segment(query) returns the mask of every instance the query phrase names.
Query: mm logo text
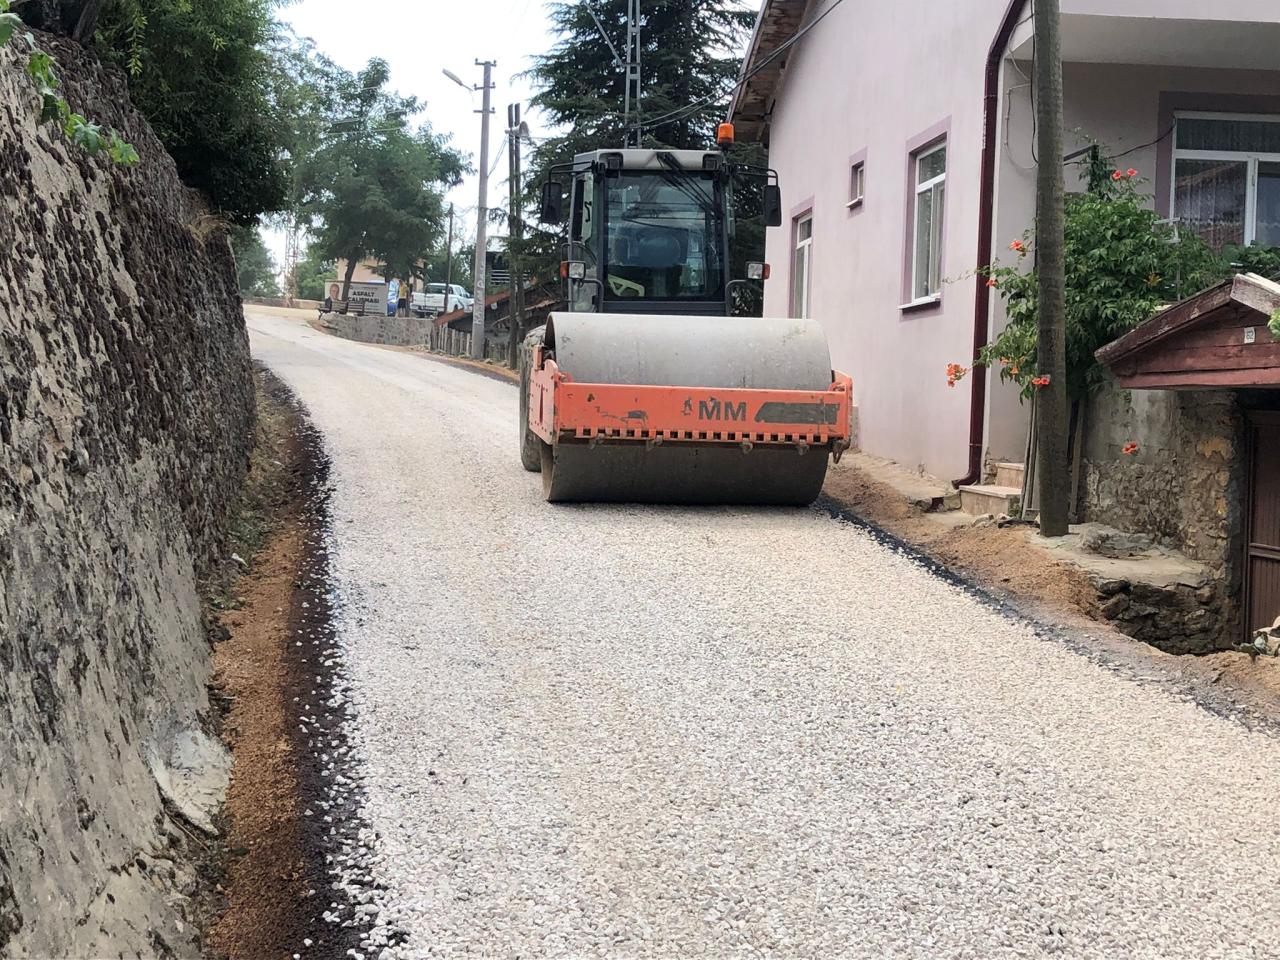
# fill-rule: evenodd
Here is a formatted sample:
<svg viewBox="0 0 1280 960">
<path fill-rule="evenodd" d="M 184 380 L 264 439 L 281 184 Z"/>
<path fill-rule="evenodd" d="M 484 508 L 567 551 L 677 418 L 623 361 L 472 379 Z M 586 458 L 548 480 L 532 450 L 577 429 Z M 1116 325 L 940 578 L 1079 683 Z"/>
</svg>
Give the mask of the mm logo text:
<svg viewBox="0 0 1280 960">
<path fill-rule="evenodd" d="M 738 402 L 726 401 L 722 402 L 719 398 L 712 398 L 698 401 L 698 419 L 714 421 L 747 421 L 747 405 L 745 401 Z"/>
</svg>

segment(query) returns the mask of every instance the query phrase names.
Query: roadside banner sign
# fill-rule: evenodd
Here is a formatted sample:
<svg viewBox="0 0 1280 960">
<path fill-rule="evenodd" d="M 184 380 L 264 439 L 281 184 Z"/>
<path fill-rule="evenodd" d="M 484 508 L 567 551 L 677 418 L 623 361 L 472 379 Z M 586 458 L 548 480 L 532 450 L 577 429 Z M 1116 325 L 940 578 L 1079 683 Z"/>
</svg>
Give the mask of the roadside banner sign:
<svg viewBox="0 0 1280 960">
<path fill-rule="evenodd" d="M 349 301 L 353 303 L 364 303 L 367 308 L 371 306 L 377 309 L 382 309 L 387 302 L 387 283 L 353 282 L 350 287 L 349 296 Z"/>
</svg>

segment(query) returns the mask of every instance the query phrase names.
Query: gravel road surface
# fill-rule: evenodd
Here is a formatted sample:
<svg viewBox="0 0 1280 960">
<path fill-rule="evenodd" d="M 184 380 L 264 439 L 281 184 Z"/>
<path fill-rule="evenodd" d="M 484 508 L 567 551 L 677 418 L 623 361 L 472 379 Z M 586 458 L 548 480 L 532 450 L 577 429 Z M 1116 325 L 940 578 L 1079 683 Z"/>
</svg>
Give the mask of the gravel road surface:
<svg viewBox="0 0 1280 960">
<path fill-rule="evenodd" d="M 326 439 L 335 486 L 333 559 L 357 761 L 367 792 L 365 814 L 379 838 L 365 865 L 379 884 L 373 940 L 408 935 L 374 956 L 997 958 L 1016 957 L 1231 958 L 1280 957 L 1280 741 L 1204 710 L 1162 684 L 1135 682 L 1000 614 L 854 527 L 814 510 L 547 505 L 517 460 L 514 387 L 437 361 L 327 337 L 292 319 L 250 316 L 254 352 L 296 391 Z"/>
</svg>

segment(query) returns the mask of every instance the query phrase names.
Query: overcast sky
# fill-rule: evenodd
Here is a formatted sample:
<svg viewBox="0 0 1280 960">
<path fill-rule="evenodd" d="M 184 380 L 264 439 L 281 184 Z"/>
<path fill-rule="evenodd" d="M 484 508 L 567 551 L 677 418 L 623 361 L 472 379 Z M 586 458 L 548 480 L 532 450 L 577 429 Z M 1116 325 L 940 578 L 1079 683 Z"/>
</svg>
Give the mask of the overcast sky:
<svg viewBox="0 0 1280 960">
<path fill-rule="evenodd" d="M 530 56 L 545 51 L 552 41 L 544 0 L 300 0 L 277 13 L 299 35 L 314 40 L 318 49 L 345 68 L 358 72 L 374 56 L 388 61 L 391 74 L 390 87 L 425 103 L 424 115 L 436 132 L 450 135 L 452 144 L 478 166 L 480 133 L 480 92 L 469 93 L 441 74 L 446 67 L 473 87 L 481 83 L 481 70 L 475 60 L 496 60 L 492 95 L 495 112 L 490 119 L 490 207 L 505 206 L 507 200 L 506 107 L 515 101 L 525 105 L 525 118 L 534 137 L 544 134 L 539 118 L 528 111 L 529 83 L 515 76 L 530 67 Z M 474 174 L 448 194 L 461 216 L 457 236 L 474 237 L 478 182 Z M 278 260 L 283 258 L 283 237 L 267 235 L 268 242 Z"/>
</svg>

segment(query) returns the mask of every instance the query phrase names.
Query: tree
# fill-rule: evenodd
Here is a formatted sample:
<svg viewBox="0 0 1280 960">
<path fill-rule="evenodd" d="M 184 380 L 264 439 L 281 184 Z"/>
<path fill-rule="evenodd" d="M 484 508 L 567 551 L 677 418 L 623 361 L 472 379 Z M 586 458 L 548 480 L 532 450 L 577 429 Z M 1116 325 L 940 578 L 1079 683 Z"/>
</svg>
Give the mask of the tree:
<svg viewBox="0 0 1280 960">
<path fill-rule="evenodd" d="M 312 244 L 319 257 L 347 260 L 342 296 L 346 299 L 356 264 L 371 257 L 383 265 L 384 276 L 405 278 L 422 276 L 420 263 L 440 240 L 443 211 L 442 188 L 459 183 L 465 166 L 461 156 L 447 146 L 445 139 L 432 133 L 429 124 L 410 130 L 405 119 L 419 110 L 417 101 L 385 89 L 390 75 L 386 63 L 375 59 L 357 76 L 337 79 L 336 88 L 340 116 L 333 117 L 317 148 L 297 162 L 298 214 L 312 232 Z"/>
<path fill-rule="evenodd" d="M 641 55 L 643 88 L 640 111 L 645 124 L 644 144 L 679 149 L 705 149 L 713 143 L 716 124 L 724 115 L 730 91 L 742 67 L 738 55 L 755 15 L 734 0 L 646 0 L 641 5 Z M 529 73 L 538 90 L 532 101 L 561 132 L 535 147 L 526 181 L 526 208 L 536 210 L 536 198 L 551 165 L 570 160 L 577 153 L 625 143 L 624 120 L 625 78 L 590 13 L 593 9 L 617 51 L 625 51 L 628 0 L 585 0 L 551 4 L 550 19 L 559 39 L 549 51 L 536 57 Z M 517 255 L 540 274 L 559 258 L 560 236 L 540 226 L 536 217 L 526 217 L 526 239 Z M 743 210 L 733 251 L 734 269 L 744 270 L 746 260 L 762 254 L 764 227 L 749 216 L 757 190 L 749 184 L 742 190 Z M 731 150 L 730 160 L 762 164 L 764 151 L 751 144 Z"/>
<path fill-rule="evenodd" d="M 323 300 L 327 295 L 327 281 L 332 280 L 335 275 L 336 264 L 333 260 L 324 258 L 313 244 L 307 248 L 306 255 L 298 261 L 296 273 L 296 284 L 297 296 L 302 299 Z"/>
<path fill-rule="evenodd" d="M 466 290 L 472 290 L 474 282 L 474 260 L 475 246 L 473 241 L 459 245 L 455 239 L 455 246 L 453 251 L 451 264 L 448 270 L 449 282 L 463 286 Z M 445 244 L 442 242 L 428 255 L 423 264 L 423 279 L 428 282 L 445 282 L 446 272 L 446 257 Z"/>
<path fill-rule="evenodd" d="M 243 297 L 279 297 L 281 292 L 278 281 L 278 268 L 256 227 L 233 226 L 230 237 L 235 259 L 240 292 Z"/>
<path fill-rule="evenodd" d="M 1068 534 L 1071 486 L 1068 453 L 1068 407 L 1066 378 L 1065 229 L 1065 188 L 1063 170 L 1063 98 L 1059 0 L 1037 0 L 1034 12 L 1037 139 L 1040 160 L 1037 173 L 1036 232 L 1039 258 L 1038 325 L 1037 355 L 1042 377 L 1049 378 L 1037 396 L 1039 509 L 1041 535 L 1049 538 Z"/>
<path fill-rule="evenodd" d="M 1065 207 L 1065 391 L 1070 402 L 1077 404 L 1107 381 L 1107 374 L 1094 355 L 1098 349 L 1152 316 L 1161 305 L 1177 301 L 1236 272 L 1231 259 L 1247 252 L 1255 264 L 1267 258 L 1265 250 L 1227 250 L 1225 257 L 1214 253 L 1197 234 L 1164 224 L 1139 189 L 1142 182 L 1134 168 L 1115 170 L 1101 150 L 1095 147 L 1087 167 L 1105 169 L 1105 174 L 1089 174 L 1089 191 L 1068 198 Z M 1035 234 L 1031 230 L 1012 242 L 1013 263 L 997 263 L 980 272 L 1003 297 L 1008 324 L 982 352 L 979 362 L 999 369 L 1002 380 L 1018 383 L 1025 399 L 1037 396 L 1048 384 L 1038 356 L 1040 279 L 1038 275 Z M 950 369 L 963 375 L 963 366 L 954 363 Z"/>
<path fill-rule="evenodd" d="M 311 40 L 278 30 L 268 46 L 273 66 L 270 76 L 269 96 L 279 127 L 278 132 L 283 152 L 282 163 L 289 177 L 289 196 L 283 212 L 295 216 L 301 204 L 302 190 L 299 175 L 308 158 L 321 148 L 336 122 L 346 116 L 346 103 L 357 83 L 355 76 L 318 51 Z"/>
<path fill-rule="evenodd" d="M 22 28 L 23 24 L 52 30 L 64 29 L 77 41 L 85 30 L 90 30 L 97 17 L 97 0 L 89 0 L 84 8 L 66 0 L 60 5 L 52 0 L 34 5 L 28 4 L 20 7 L 21 13 L 12 12 L 11 0 L 0 0 L 0 47 L 15 39 L 26 54 L 25 72 L 34 85 L 41 102 L 40 121 L 57 126 L 68 140 L 92 156 L 104 151 L 114 162 L 128 166 L 138 163 L 140 158 L 133 146 L 122 139 L 116 131 L 98 124 L 73 111 L 65 98 L 59 94 L 60 81 L 54 57 L 38 47 L 32 34 Z M 62 25 L 65 17 L 70 26 Z"/>
<path fill-rule="evenodd" d="M 682 0 L 646 0 L 641 6 L 643 92 L 640 109 L 648 142 L 675 148 L 698 148 L 709 144 L 741 65 L 736 53 L 755 16 L 733 0 L 709 0 L 700 4 Z M 566 132 L 545 142 L 535 153 L 535 167 L 545 166 L 547 158 L 568 159 L 576 152 L 624 143 L 623 109 L 626 80 L 590 13 L 595 10 L 616 50 L 624 51 L 627 23 L 627 0 L 585 0 L 553 3 L 550 10 L 551 25 L 561 38 L 551 50 L 535 58 L 530 74 L 540 89 L 531 102 Z"/>
<path fill-rule="evenodd" d="M 272 0 L 104 0 L 96 33 L 103 58 L 122 66 L 129 76 L 131 97 L 175 161 L 182 180 L 203 193 L 213 207 L 236 223 L 249 224 L 263 213 L 283 209 L 288 196 L 289 181 L 283 136 L 291 127 L 282 118 L 272 96 L 279 65 L 270 52 L 275 30 L 271 16 Z"/>
</svg>

